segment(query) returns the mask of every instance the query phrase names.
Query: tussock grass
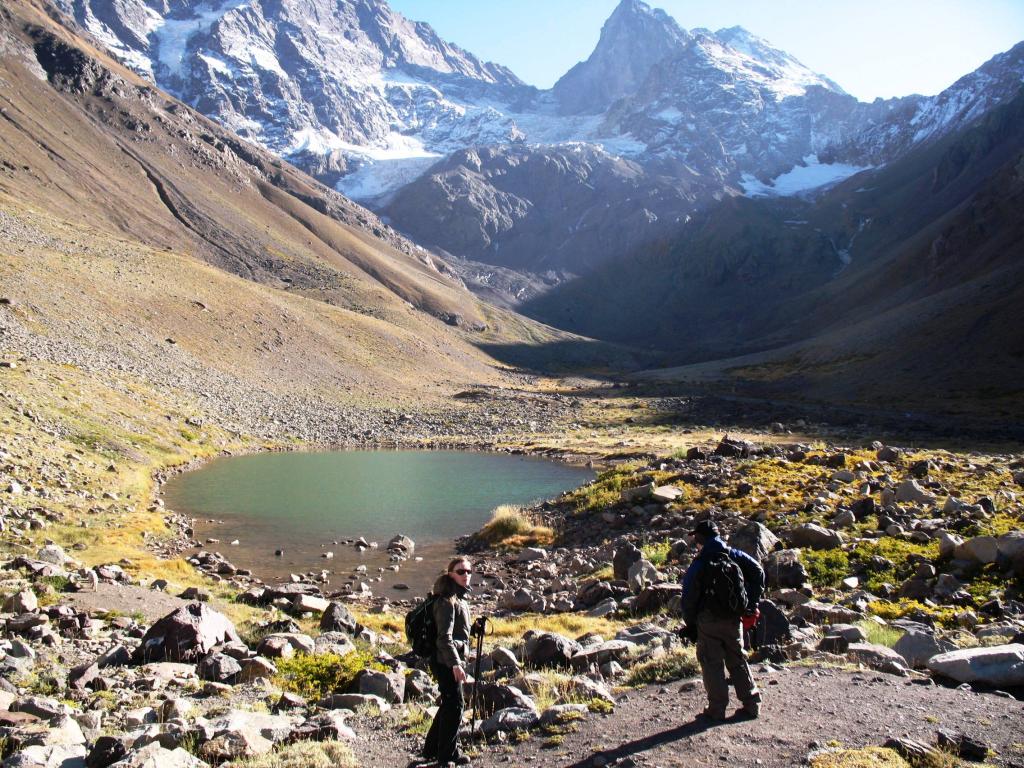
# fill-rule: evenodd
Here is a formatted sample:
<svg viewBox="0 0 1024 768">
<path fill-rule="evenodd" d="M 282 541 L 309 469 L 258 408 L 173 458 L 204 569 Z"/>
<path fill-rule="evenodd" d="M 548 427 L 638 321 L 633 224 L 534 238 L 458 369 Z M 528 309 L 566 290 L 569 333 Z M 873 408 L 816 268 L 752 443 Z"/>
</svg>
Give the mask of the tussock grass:
<svg viewBox="0 0 1024 768">
<path fill-rule="evenodd" d="M 432 719 L 424 708 L 416 705 L 409 705 L 405 710 L 401 724 L 402 730 L 407 734 L 421 736 L 425 736 L 431 725 Z"/>
<path fill-rule="evenodd" d="M 883 600 L 871 602 L 867 608 L 869 612 L 888 621 L 906 617 L 916 620 L 928 621 L 929 619 L 945 627 L 952 627 L 956 625 L 956 615 L 961 609 L 949 606 L 930 606 L 915 600 L 901 599 L 895 602 Z"/>
<path fill-rule="evenodd" d="M 690 647 L 673 650 L 655 658 L 632 667 L 626 681 L 626 685 L 636 687 L 652 684 L 662 684 L 676 680 L 692 677 L 699 673 L 699 665 L 697 661 L 695 648 Z"/>
<path fill-rule="evenodd" d="M 867 747 L 858 749 L 834 749 L 819 753 L 810 758 L 810 768 L 910 768 L 910 764 L 892 749 L 877 747 Z"/>
<path fill-rule="evenodd" d="M 897 643 L 904 633 L 903 631 L 893 627 L 880 624 L 874 621 L 866 620 L 858 624 L 864 631 L 867 637 L 867 642 L 873 644 L 880 645 L 891 648 Z"/>
<path fill-rule="evenodd" d="M 533 523 L 520 507 L 512 505 L 501 505 L 493 511 L 491 519 L 479 532 L 479 537 L 491 546 L 501 548 L 521 548 L 525 546 L 548 546 L 554 542 L 555 536 L 551 528 Z"/>
<path fill-rule="evenodd" d="M 506 617 L 496 617 L 491 620 L 494 635 L 489 635 L 487 639 L 497 644 L 506 644 L 510 641 L 518 642 L 525 632 L 532 629 L 543 632 L 553 632 L 574 638 L 584 634 L 595 633 L 606 639 L 612 638 L 619 630 L 633 622 L 619 621 L 605 617 L 591 617 L 581 614 L 555 614 L 547 615 L 530 613 Z"/>
<path fill-rule="evenodd" d="M 339 741 L 300 741 L 279 747 L 263 755 L 237 759 L 230 763 L 231 768 L 358 768 L 359 764 L 348 745 Z"/>
</svg>

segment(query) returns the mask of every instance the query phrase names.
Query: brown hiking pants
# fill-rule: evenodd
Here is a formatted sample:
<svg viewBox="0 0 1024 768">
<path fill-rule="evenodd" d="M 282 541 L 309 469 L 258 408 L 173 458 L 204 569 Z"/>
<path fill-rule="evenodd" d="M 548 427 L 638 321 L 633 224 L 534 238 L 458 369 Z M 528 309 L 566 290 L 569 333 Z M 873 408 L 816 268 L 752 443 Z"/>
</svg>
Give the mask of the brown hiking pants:
<svg viewBox="0 0 1024 768">
<path fill-rule="evenodd" d="M 759 692 L 752 678 L 743 649 L 741 624 L 739 619 L 723 619 L 701 614 L 698 619 L 697 657 L 702 671 L 703 679 L 709 702 L 709 711 L 715 715 L 724 716 L 729 699 L 728 685 L 725 673 L 727 668 L 739 700 L 743 705 L 760 700 Z"/>
</svg>

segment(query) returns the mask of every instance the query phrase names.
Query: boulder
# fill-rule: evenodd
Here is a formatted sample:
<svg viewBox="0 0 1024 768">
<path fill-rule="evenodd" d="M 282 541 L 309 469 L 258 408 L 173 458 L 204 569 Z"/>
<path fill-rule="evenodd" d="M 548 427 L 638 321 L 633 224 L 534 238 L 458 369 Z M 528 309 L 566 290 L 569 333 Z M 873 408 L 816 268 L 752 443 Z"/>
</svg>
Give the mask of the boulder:
<svg viewBox="0 0 1024 768">
<path fill-rule="evenodd" d="M 121 760 L 112 764 L 109 768 L 207 768 L 207 764 L 180 747 L 173 750 L 164 749 L 158 742 L 153 742 L 142 748 L 129 754 Z"/>
<path fill-rule="evenodd" d="M 364 669 L 357 676 L 358 693 L 377 696 L 392 704 L 399 704 L 403 702 L 405 693 L 405 676 L 400 672 L 383 672 L 374 670 Z"/>
<path fill-rule="evenodd" d="M 677 583 L 661 583 L 646 586 L 637 597 L 633 605 L 633 611 L 637 614 L 645 614 L 657 612 L 670 604 L 673 600 L 681 597 L 682 591 L 682 585 Z M 612 600 L 612 611 L 616 606 Z"/>
<path fill-rule="evenodd" d="M 30 589 L 24 589 L 11 596 L 4 601 L 2 611 L 8 613 L 31 613 L 38 610 L 38 600 L 34 592 Z"/>
<path fill-rule="evenodd" d="M 955 556 L 957 548 L 964 543 L 964 539 L 956 534 L 943 530 L 938 534 L 939 556 L 945 558 Z"/>
<path fill-rule="evenodd" d="M 876 453 L 876 457 L 878 461 L 887 462 L 893 462 L 898 460 L 901 454 L 900 449 L 889 446 L 882 446 Z"/>
<path fill-rule="evenodd" d="M 566 667 L 570 665 L 572 657 L 576 655 L 581 649 L 580 643 L 555 633 L 543 633 L 527 641 L 526 648 L 527 661 L 535 667 Z"/>
<path fill-rule="evenodd" d="M 280 657 L 285 658 L 292 656 L 297 652 L 311 654 L 315 652 L 315 642 L 312 637 L 303 633 L 276 633 L 265 636 L 257 646 L 257 653 L 270 658 Z"/>
<path fill-rule="evenodd" d="M 638 647 L 634 643 L 623 640 L 610 640 L 584 647 L 572 658 L 571 663 L 575 669 L 586 671 L 594 664 L 598 667 L 611 661 L 621 661 L 627 657 L 634 648 Z"/>
<path fill-rule="evenodd" d="M 854 610 L 836 605 L 825 604 L 815 600 L 812 600 L 804 604 L 796 607 L 792 614 L 810 623 L 815 624 L 852 623 L 861 618 L 861 614 Z"/>
<path fill-rule="evenodd" d="M 417 669 L 410 669 L 406 675 L 405 684 L 405 702 L 420 700 L 426 700 L 433 701 L 439 694 L 439 690 L 432 677 L 424 671 Z"/>
<path fill-rule="evenodd" d="M 998 559 L 1011 564 L 1018 563 L 1024 560 L 1024 531 L 1014 530 L 999 536 L 997 540 Z"/>
<path fill-rule="evenodd" d="M 14 701 L 9 708 L 11 712 L 27 713 L 47 722 L 52 722 L 62 717 L 71 715 L 76 711 L 69 706 L 53 698 L 39 696 L 25 696 Z"/>
<path fill-rule="evenodd" d="M 635 594 L 639 594 L 649 584 L 653 584 L 660 580 L 660 575 L 654 565 L 646 559 L 641 559 L 631 564 L 627 573 L 627 579 L 630 589 Z"/>
<path fill-rule="evenodd" d="M 519 663 L 514 654 L 506 648 L 500 646 L 491 651 L 490 657 L 495 667 L 500 668 L 506 668 L 519 669 Z"/>
<path fill-rule="evenodd" d="M 832 636 L 839 636 L 849 643 L 860 643 L 866 641 L 867 637 L 866 633 L 861 627 L 856 625 L 839 623 L 831 625 L 827 629 L 827 635 Z"/>
<path fill-rule="evenodd" d="M 137 663 L 167 660 L 177 662 L 195 662 L 207 654 L 216 645 L 229 642 L 242 642 L 230 620 L 204 603 L 196 602 L 182 607 L 158 620 L 144 635 L 132 658 Z"/>
<path fill-rule="evenodd" d="M 994 563 L 998 555 L 998 540 L 992 536 L 978 536 L 966 540 L 956 548 L 954 554 L 955 558 L 983 564 Z"/>
<path fill-rule="evenodd" d="M 754 642 L 757 647 L 769 645 L 783 645 L 791 639 L 791 631 L 788 617 L 775 604 L 768 600 L 761 600 L 758 607 L 761 615 L 754 629 Z"/>
<path fill-rule="evenodd" d="M 295 741 L 313 740 L 318 741 L 328 741 L 339 740 L 350 741 L 356 738 L 355 734 L 345 721 L 347 713 L 337 710 L 332 710 L 312 716 L 293 730 L 290 740 Z"/>
<path fill-rule="evenodd" d="M 618 611 L 618 604 L 614 599 L 609 597 L 595 605 L 587 611 L 587 615 L 591 617 L 603 617 Z M 657 585 L 647 589 L 654 590 L 663 585 Z M 637 598 L 638 602 L 644 593 L 643 593 Z"/>
<path fill-rule="evenodd" d="M 37 553 L 37 557 L 40 561 L 61 567 L 72 565 L 76 565 L 76 561 L 65 553 L 61 546 L 54 544 L 48 544 L 41 548 Z"/>
<path fill-rule="evenodd" d="M 330 653 L 343 656 L 355 650 L 355 645 L 351 637 L 347 633 L 330 631 L 332 632 L 323 632 L 314 639 L 315 653 L 319 654 Z"/>
<path fill-rule="evenodd" d="M 906 676 L 909 672 L 905 659 L 894 650 L 884 646 L 865 643 L 851 643 L 847 649 L 847 656 L 853 661 L 861 663 L 873 669 L 886 673 Z"/>
<path fill-rule="evenodd" d="M 324 611 L 319 626 L 320 632 L 343 632 L 353 636 L 358 630 L 358 624 L 353 616 L 346 606 L 338 602 L 332 602 Z"/>
<path fill-rule="evenodd" d="M 562 699 L 572 701 L 599 699 L 614 705 L 614 697 L 606 685 L 587 676 L 577 675 L 565 683 Z"/>
<path fill-rule="evenodd" d="M 86 758 L 85 763 L 86 768 L 106 768 L 122 759 L 127 755 L 132 743 L 132 737 L 107 735 L 102 735 L 96 739 Z"/>
<path fill-rule="evenodd" d="M 926 667 L 929 659 L 940 654 L 955 650 L 956 646 L 952 642 L 940 639 L 932 632 L 910 629 L 896 642 L 893 649 L 902 656 L 910 667 L 916 669 L 922 669 Z"/>
<path fill-rule="evenodd" d="M 373 706 L 383 713 L 389 711 L 391 706 L 386 700 L 376 695 L 368 694 L 344 693 L 346 694 L 331 694 L 324 697 L 318 702 L 319 706 L 328 709 L 342 709 L 354 711 L 362 707 Z"/>
<path fill-rule="evenodd" d="M 937 500 L 935 496 L 922 488 L 916 480 L 908 479 L 902 483 L 896 488 L 895 495 L 896 502 L 908 502 L 918 504 L 934 504 Z"/>
<path fill-rule="evenodd" d="M 387 545 L 387 550 L 403 554 L 408 557 L 413 555 L 415 551 L 415 542 L 409 537 L 403 534 L 399 534 L 390 539 Z"/>
<path fill-rule="evenodd" d="M 856 523 L 857 519 L 853 511 L 846 509 L 838 512 L 832 520 L 832 526 L 837 529 L 842 529 L 851 527 Z"/>
<path fill-rule="evenodd" d="M 844 540 L 842 534 L 837 531 L 827 529 L 812 523 L 808 523 L 792 528 L 786 535 L 789 542 L 793 547 L 806 547 L 816 550 L 829 550 L 843 546 Z"/>
<path fill-rule="evenodd" d="M 286 740 L 293 730 L 294 722 L 293 717 L 262 712 L 233 709 L 222 716 L 207 722 L 206 727 L 215 735 L 219 735 L 232 732 L 251 731 L 269 741 L 276 743 Z"/>
<path fill-rule="evenodd" d="M 761 562 L 779 545 L 780 541 L 772 532 L 760 523 L 751 521 L 730 535 L 728 541 L 729 546 L 745 552 Z"/>
<path fill-rule="evenodd" d="M 728 436 L 724 436 L 714 451 L 714 455 L 727 457 L 744 458 L 756 455 L 760 452 L 759 448 L 751 442 L 729 438 Z"/>
<path fill-rule="evenodd" d="M 83 743 L 78 745 L 53 745 L 49 746 L 35 745 L 26 747 L 11 757 L 3 763 L 4 768 L 85 768 L 86 747 Z"/>
<path fill-rule="evenodd" d="M 486 714 L 510 708 L 530 709 L 536 711 L 536 706 L 532 698 L 513 685 L 486 683 L 481 685 L 478 695 L 482 710 Z"/>
<path fill-rule="evenodd" d="M 668 485 L 660 486 L 654 488 L 650 495 L 653 501 L 665 504 L 676 501 L 685 495 L 682 490 L 674 486 Z"/>
<path fill-rule="evenodd" d="M 543 712 L 539 722 L 541 726 L 554 726 L 566 724 L 586 718 L 589 714 L 589 710 L 586 704 L 558 704 L 550 707 Z"/>
<path fill-rule="evenodd" d="M 277 672 L 276 666 L 269 660 L 259 656 L 245 659 L 239 662 L 240 670 L 235 678 L 235 683 L 249 683 L 259 679 L 272 679 Z"/>
<path fill-rule="evenodd" d="M 294 596 L 292 603 L 292 610 L 296 613 L 309 613 L 322 614 L 328 609 L 331 604 L 328 600 L 320 596 L 303 594 Z"/>
<path fill-rule="evenodd" d="M 506 732 L 522 730 L 528 730 L 539 723 L 539 715 L 535 709 L 515 707 L 499 710 L 485 720 L 481 725 L 481 729 L 485 736 L 490 737 L 499 732 Z"/>
<path fill-rule="evenodd" d="M 615 637 L 616 640 L 624 640 L 637 645 L 645 645 L 656 642 L 665 645 L 670 645 L 678 641 L 678 637 L 671 631 L 652 623 L 645 622 L 634 626 L 624 628 L 618 631 Z"/>
<path fill-rule="evenodd" d="M 537 596 L 527 589 L 521 587 L 515 590 L 507 590 L 500 595 L 499 600 L 499 606 L 502 608 L 515 611 L 522 611 L 529 610 L 537 598 Z"/>
<path fill-rule="evenodd" d="M 211 653 L 202 658 L 197 667 L 197 671 L 200 679 L 224 683 L 232 683 L 243 669 L 238 661 L 224 653 Z"/>
<path fill-rule="evenodd" d="M 982 683 L 997 687 L 1024 686 L 1024 644 L 1008 644 L 998 646 L 963 649 L 940 654 L 932 657 L 927 661 L 927 668 L 935 673 L 962 683 Z"/>
<path fill-rule="evenodd" d="M 519 553 L 515 561 L 519 563 L 531 562 L 537 560 L 546 560 L 548 557 L 548 551 L 542 548 L 528 547 L 524 547 Z"/>
<path fill-rule="evenodd" d="M 243 728 L 236 730 L 222 732 L 203 743 L 199 750 L 199 755 L 204 759 L 216 765 L 239 758 L 249 757 L 266 754 L 272 750 L 274 744 L 251 728 Z"/>
<path fill-rule="evenodd" d="M 765 559 L 764 564 L 767 585 L 771 588 L 798 588 L 804 585 L 808 579 L 806 571 L 799 557 L 799 549 L 787 549 L 773 552 Z"/>
<path fill-rule="evenodd" d="M 594 606 L 614 596 L 614 592 L 609 582 L 595 579 L 588 579 L 581 584 L 577 592 L 576 598 L 579 603 L 586 607 Z"/>
<path fill-rule="evenodd" d="M 625 489 L 620 492 L 620 501 L 627 503 L 632 503 L 645 500 L 650 498 L 655 489 L 655 486 L 652 482 L 638 487 Z"/>
<path fill-rule="evenodd" d="M 613 567 L 614 579 L 624 581 L 628 579 L 629 569 L 632 565 L 643 557 L 641 550 L 630 543 L 626 543 L 615 550 L 612 561 Z"/>
</svg>

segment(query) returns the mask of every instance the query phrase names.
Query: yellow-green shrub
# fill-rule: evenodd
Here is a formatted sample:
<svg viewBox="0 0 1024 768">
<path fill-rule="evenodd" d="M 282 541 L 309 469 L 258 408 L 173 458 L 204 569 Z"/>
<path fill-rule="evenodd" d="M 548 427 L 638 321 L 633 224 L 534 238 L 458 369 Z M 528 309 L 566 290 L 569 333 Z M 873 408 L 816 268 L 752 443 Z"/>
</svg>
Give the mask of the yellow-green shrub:
<svg viewBox="0 0 1024 768">
<path fill-rule="evenodd" d="M 383 665 L 375 661 L 372 652 L 358 649 L 342 656 L 335 654 L 299 654 L 277 662 L 278 673 L 275 677 L 276 684 L 283 689 L 297 693 L 308 698 L 320 698 L 330 693 L 347 688 L 353 681 L 358 673 L 364 669 L 385 670 Z"/>
</svg>

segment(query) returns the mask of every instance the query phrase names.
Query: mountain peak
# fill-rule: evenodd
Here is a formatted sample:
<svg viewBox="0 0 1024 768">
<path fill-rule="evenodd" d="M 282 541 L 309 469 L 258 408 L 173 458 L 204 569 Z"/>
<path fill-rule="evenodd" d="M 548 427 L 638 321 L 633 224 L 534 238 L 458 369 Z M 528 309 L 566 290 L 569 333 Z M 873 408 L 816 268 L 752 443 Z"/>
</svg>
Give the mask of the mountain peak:
<svg viewBox="0 0 1024 768">
<path fill-rule="evenodd" d="M 690 42 L 690 35 L 661 9 L 653 9 L 641 0 L 622 0 L 603 26 L 598 44 L 588 60 L 577 64 L 556 83 L 553 90 L 565 113 L 600 113 L 616 100 L 635 91 L 658 61 L 682 51 Z"/>
</svg>

